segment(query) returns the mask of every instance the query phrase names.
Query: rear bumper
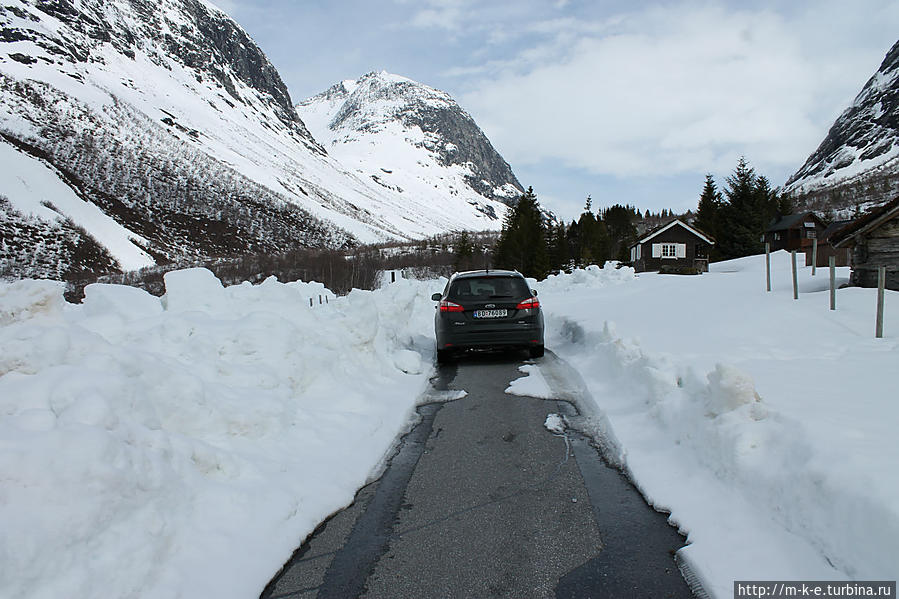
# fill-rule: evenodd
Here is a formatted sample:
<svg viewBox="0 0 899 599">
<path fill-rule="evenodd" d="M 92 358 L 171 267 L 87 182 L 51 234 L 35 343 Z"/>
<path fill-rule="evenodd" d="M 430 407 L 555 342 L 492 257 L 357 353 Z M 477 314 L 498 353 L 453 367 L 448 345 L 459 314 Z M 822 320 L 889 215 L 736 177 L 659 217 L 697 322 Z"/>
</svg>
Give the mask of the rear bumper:
<svg viewBox="0 0 899 599">
<path fill-rule="evenodd" d="M 442 326 L 437 329 L 437 347 L 442 350 L 449 349 L 492 348 L 517 347 L 529 347 L 540 346 L 544 344 L 544 328 L 541 318 L 541 322 L 500 327 L 466 326 Z"/>
</svg>

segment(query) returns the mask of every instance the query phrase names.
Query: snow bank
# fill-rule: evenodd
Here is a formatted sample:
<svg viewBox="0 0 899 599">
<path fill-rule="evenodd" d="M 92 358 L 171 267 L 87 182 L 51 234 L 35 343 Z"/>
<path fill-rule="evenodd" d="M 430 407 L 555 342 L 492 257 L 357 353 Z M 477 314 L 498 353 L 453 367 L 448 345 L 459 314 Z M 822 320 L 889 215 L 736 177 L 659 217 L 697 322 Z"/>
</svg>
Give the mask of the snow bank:
<svg viewBox="0 0 899 599">
<path fill-rule="evenodd" d="M 840 289 L 837 312 L 829 312 L 825 268 L 813 279 L 808 268 L 801 269 L 800 302 L 792 299 L 788 253 L 774 255 L 774 292 L 765 294 L 764 256 L 714 265 L 713 272 L 696 277 L 641 274 L 626 285 L 577 286 L 554 283 L 539 288 L 547 316 L 548 346 L 579 369 L 599 409 L 610 422 L 620 444 L 618 457 L 656 508 L 672 511 L 672 518 L 689 536 L 690 545 L 680 553 L 716 597 L 730 597 L 734 580 L 821 579 L 895 579 L 899 573 L 899 442 L 892 428 L 899 414 L 889 379 L 899 362 L 899 293 L 887 298 L 887 339 L 873 340 L 874 289 Z M 840 269 L 840 280 L 848 279 L 848 269 Z"/>
<path fill-rule="evenodd" d="M 551 275 L 539 284 L 539 289 L 547 292 L 580 289 L 595 289 L 603 287 L 632 281 L 635 277 L 635 270 L 631 267 L 621 267 L 619 263 L 614 261 L 609 261 L 601 268 L 596 265 L 590 265 L 583 269 L 577 269 L 569 273 L 561 273 L 557 275 Z"/>
<path fill-rule="evenodd" d="M 33 280 L 0 285 L 0 536 L 0 597 L 161 597 L 255 597 L 300 541 L 326 516 L 351 501 L 356 489 L 370 476 L 408 419 L 431 369 L 433 303 L 428 299 L 434 285 L 402 280 L 375 293 L 359 291 L 310 308 L 308 299 L 328 292 L 319 284 L 266 282 L 225 288 L 208 270 L 196 269 L 166 274 L 166 295 L 160 299 L 130 287 L 89 285 L 82 305 L 65 304 L 61 285 Z"/>
</svg>

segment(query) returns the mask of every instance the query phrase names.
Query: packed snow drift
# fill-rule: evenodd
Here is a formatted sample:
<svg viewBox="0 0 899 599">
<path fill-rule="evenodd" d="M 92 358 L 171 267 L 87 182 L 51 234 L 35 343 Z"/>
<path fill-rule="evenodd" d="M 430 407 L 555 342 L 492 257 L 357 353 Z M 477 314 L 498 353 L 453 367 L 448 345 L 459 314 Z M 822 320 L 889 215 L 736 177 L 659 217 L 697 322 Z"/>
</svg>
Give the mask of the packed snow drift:
<svg viewBox="0 0 899 599">
<path fill-rule="evenodd" d="M 97 598 L 255 597 L 307 533 L 332 512 L 348 504 L 405 427 L 431 368 L 432 340 L 424 323 L 432 318 L 431 286 L 403 280 L 377 293 L 357 291 L 336 299 L 319 284 L 275 282 L 223 288 L 209 271 L 198 269 L 166 274 L 166 294 L 161 300 L 133 287 L 89 285 L 83 305 L 65 304 L 60 283 L 25 281 L 0 286 L 0 560 L 0 597 Z"/>
</svg>

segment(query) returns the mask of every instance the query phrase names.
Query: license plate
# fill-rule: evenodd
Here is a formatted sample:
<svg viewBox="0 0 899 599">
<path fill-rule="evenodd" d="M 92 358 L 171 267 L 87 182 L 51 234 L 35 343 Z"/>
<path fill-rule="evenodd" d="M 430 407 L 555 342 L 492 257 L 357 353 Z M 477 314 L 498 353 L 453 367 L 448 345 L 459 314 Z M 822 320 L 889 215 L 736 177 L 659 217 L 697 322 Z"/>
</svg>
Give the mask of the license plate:
<svg viewBox="0 0 899 599">
<path fill-rule="evenodd" d="M 507 309 L 494 309 L 492 310 L 479 310 L 474 312 L 473 314 L 475 318 L 498 318 L 507 316 Z"/>
</svg>

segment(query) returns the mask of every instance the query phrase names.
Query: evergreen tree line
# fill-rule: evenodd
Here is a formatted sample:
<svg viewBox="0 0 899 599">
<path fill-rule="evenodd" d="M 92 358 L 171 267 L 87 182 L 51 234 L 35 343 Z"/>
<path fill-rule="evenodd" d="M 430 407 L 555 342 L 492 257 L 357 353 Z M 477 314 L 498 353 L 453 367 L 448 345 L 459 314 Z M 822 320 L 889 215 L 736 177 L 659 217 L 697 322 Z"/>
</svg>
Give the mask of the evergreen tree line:
<svg viewBox="0 0 899 599">
<path fill-rule="evenodd" d="M 634 206 L 619 204 L 593 212 L 592 201 L 588 196 L 584 210 L 578 219 L 566 224 L 544 214 L 531 187 L 521 196 L 516 207 L 507 213 L 500 236 L 495 246 L 491 262 L 492 267 L 519 271 L 526 276 L 542 279 L 549 274 L 594 264 L 602 265 L 608 260 L 628 261 L 630 245 L 637 239 L 637 222 L 644 218 Z"/>
<path fill-rule="evenodd" d="M 773 221 L 794 212 L 790 196 L 780 194 L 772 188 L 768 179 L 758 174 L 742 156 L 732 174 L 725 178 L 725 187 L 723 193 L 719 190 L 711 174 L 707 174 L 696 212 L 695 226 L 715 238 L 716 244 L 712 251 L 711 260 L 723 260 L 758 254 L 764 251 L 763 235 L 766 229 Z"/>
<path fill-rule="evenodd" d="M 730 259 L 760 253 L 764 250 L 763 233 L 773 221 L 793 213 L 792 199 L 773 189 L 767 177 L 757 174 L 742 156 L 732 174 L 726 178 L 723 193 L 718 188 L 712 175 L 707 175 L 695 215 L 690 210 L 683 216 L 666 209 L 655 215 L 649 211 L 642 213 L 633 206 L 619 204 L 594 212 L 589 197 L 581 216 L 567 225 L 544 214 L 531 187 L 522 195 L 516 207 L 508 212 L 490 264 L 495 268 L 514 269 L 528 276 L 540 279 L 551 273 L 613 260 L 628 263 L 630 259 L 630 248 L 640 233 L 679 217 L 716 239 L 716 245 L 712 251 L 712 260 Z M 463 239 L 463 244 L 456 243 L 456 251 L 469 252 Z"/>
</svg>

